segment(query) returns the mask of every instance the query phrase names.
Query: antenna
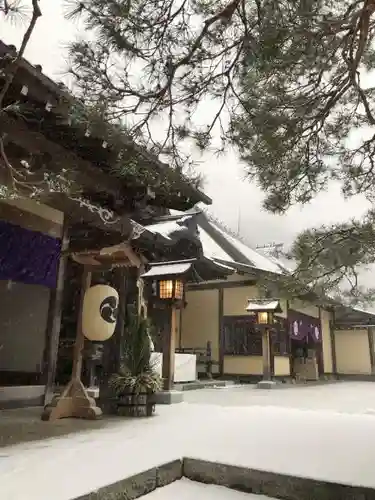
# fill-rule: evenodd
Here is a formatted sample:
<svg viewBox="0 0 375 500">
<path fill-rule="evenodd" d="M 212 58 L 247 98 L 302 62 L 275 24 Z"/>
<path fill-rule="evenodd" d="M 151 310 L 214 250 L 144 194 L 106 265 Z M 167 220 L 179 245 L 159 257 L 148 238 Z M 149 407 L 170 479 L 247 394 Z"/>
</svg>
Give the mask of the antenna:
<svg viewBox="0 0 375 500">
<path fill-rule="evenodd" d="M 284 245 L 285 244 L 281 243 L 272 242 L 268 244 L 260 245 L 256 246 L 256 249 L 263 250 L 268 250 L 272 251 L 270 253 L 274 255 L 277 259 L 279 257 L 283 249 Z"/>
<path fill-rule="evenodd" d="M 241 225 L 241 208 L 239 205 L 238 209 L 238 213 L 237 228 L 237 233 L 238 237 L 240 235 Z"/>
</svg>

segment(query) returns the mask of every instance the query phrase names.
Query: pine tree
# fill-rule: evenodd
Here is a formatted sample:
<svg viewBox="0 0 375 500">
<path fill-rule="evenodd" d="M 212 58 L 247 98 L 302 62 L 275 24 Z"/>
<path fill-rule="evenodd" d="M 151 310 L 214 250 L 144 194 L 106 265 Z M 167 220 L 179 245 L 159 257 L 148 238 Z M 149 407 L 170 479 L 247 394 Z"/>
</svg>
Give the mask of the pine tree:
<svg viewBox="0 0 375 500">
<path fill-rule="evenodd" d="M 345 197 L 363 193 L 372 204 L 374 196 L 375 117 L 373 111 L 375 100 L 374 88 L 363 83 L 368 72 L 374 68 L 375 0 L 182 0 L 70 0 L 70 16 L 81 15 L 89 36 L 70 45 L 70 71 L 74 75 L 78 95 L 89 105 L 100 103 L 106 108 L 109 118 L 124 123 L 133 137 L 141 138 L 154 153 L 167 156 L 176 167 L 182 168 L 187 159 L 186 152 L 194 142 L 202 151 L 213 146 L 220 152 L 232 144 L 237 147 L 250 179 L 257 183 L 266 194 L 264 205 L 271 212 L 282 213 L 295 203 L 308 203 L 333 180 L 339 182 Z M 289 254 L 297 261 L 296 277 L 303 285 L 336 290 L 344 284 L 353 299 L 359 299 L 358 271 L 364 266 L 374 262 L 375 210 L 370 210 L 363 219 L 307 231 L 298 237 Z M 358 140 L 350 140 L 354 130 L 363 130 Z"/>
<path fill-rule="evenodd" d="M 194 141 L 203 151 L 213 143 L 223 152 L 229 143 L 236 145 L 249 177 L 265 191 L 264 208 L 275 213 L 284 213 L 292 204 L 309 202 L 333 180 L 340 182 L 345 197 L 363 193 L 372 203 L 374 197 L 375 155 L 374 115 L 375 89 L 361 82 L 374 66 L 375 0 L 220 0 L 156 0 L 81 0 L 72 9 L 71 16 L 82 15 L 87 28 L 95 36 L 73 43 L 70 48 L 71 69 L 82 97 L 90 101 L 105 100 L 114 115 L 129 123 L 130 133 L 142 136 L 160 154 L 168 154 L 177 166 L 184 161 L 184 143 Z M 328 290 L 345 288 L 351 297 L 357 301 L 362 291 L 358 283 L 358 271 L 375 260 L 375 211 L 371 209 L 363 219 L 306 231 L 298 237 L 289 254 L 298 263 L 295 275 L 301 284 Z M 206 122 L 198 128 L 194 119 L 196 113 L 205 109 L 208 102 L 217 107 L 213 114 L 205 113 Z M 354 131 L 363 128 L 364 132 L 356 143 L 348 140 Z M 160 119 L 164 125 L 165 134 L 161 134 Z"/>
</svg>

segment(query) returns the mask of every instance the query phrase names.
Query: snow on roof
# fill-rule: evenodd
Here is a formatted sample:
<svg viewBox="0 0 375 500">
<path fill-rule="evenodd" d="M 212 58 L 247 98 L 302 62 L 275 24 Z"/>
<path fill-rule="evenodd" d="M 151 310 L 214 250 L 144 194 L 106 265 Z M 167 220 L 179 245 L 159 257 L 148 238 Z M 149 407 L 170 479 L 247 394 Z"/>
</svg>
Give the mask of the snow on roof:
<svg viewBox="0 0 375 500">
<path fill-rule="evenodd" d="M 191 269 L 192 265 L 192 261 L 182 261 L 180 262 L 171 262 L 167 264 L 161 263 L 154 263 L 148 271 L 141 275 L 142 278 L 157 277 L 175 275 L 179 275 L 187 273 Z"/>
<path fill-rule="evenodd" d="M 164 238 L 171 240 L 170 235 L 170 234 L 182 228 L 175 222 L 177 221 L 164 221 L 166 222 L 161 222 L 150 225 L 144 226 L 146 227 L 148 231 L 155 233 L 161 234 Z"/>
<path fill-rule="evenodd" d="M 209 221 L 212 226 L 226 238 L 229 243 L 248 259 L 251 264 L 257 269 L 277 274 L 282 274 L 285 267 L 280 264 L 276 261 L 264 256 L 257 251 L 251 248 L 244 243 L 238 239 L 234 237 L 222 229 L 217 225 L 211 221 Z"/>
<path fill-rule="evenodd" d="M 252 266 L 257 269 L 277 274 L 281 274 L 287 270 L 285 266 L 275 258 L 266 256 L 253 249 L 223 229 L 217 224 L 208 218 L 209 224 L 213 226 L 217 232 L 221 233 L 224 238 L 249 261 L 248 265 Z M 213 260 L 217 259 L 228 263 L 235 262 L 233 258 L 198 224 L 199 234 L 203 249 L 204 256 Z M 171 239 L 171 234 L 181 230 L 181 225 L 175 220 L 165 221 L 146 226 L 147 230 L 155 233 L 159 233 L 167 239 Z M 180 222 L 187 218 L 193 217 L 192 214 L 171 210 L 171 215 L 181 215 Z"/>
<path fill-rule="evenodd" d="M 200 227 L 199 228 L 199 234 L 203 249 L 204 256 L 205 256 L 211 259 L 217 259 L 228 262 L 233 262 L 233 259 L 223 250 L 221 246 L 217 244 L 213 238 L 211 238 L 209 234 Z"/>
<path fill-rule="evenodd" d="M 274 300 L 264 299 L 248 299 L 248 304 L 246 308 L 246 311 L 267 311 L 282 312 L 281 310 L 280 303 L 278 299 Z"/>
</svg>

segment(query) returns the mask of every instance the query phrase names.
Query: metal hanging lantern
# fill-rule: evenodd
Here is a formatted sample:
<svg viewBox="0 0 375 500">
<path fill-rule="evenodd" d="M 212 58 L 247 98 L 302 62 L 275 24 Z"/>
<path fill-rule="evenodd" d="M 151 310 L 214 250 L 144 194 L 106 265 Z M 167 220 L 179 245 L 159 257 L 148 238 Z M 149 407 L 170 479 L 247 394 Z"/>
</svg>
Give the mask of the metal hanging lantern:
<svg viewBox="0 0 375 500">
<path fill-rule="evenodd" d="M 176 307 L 180 307 L 184 304 L 185 294 L 185 284 L 192 270 L 194 261 L 190 260 L 185 261 L 173 261 L 169 262 L 153 263 L 148 271 L 141 276 L 145 281 L 151 283 L 152 293 L 154 299 L 160 304 L 170 304 Z"/>
<path fill-rule="evenodd" d="M 182 279 L 175 278 L 171 279 L 165 280 L 160 280 L 156 281 L 154 287 L 156 291 L 156 295 L 158 299 L 162 300 L 179 301 L 183 300 L 184 296 L 184 282 Z"/>
<path fill-rule="evenodd" d="M 263 326 L 269 326 L 273 325 L 274 321 L 274 317 L 275 313 L 281 313 L 282 309 L 280 305 L 280 301 L 277 299 L 249 299 L 246 311 L 249 312 L 255 316 L 256 324 Z"/>
</svg>

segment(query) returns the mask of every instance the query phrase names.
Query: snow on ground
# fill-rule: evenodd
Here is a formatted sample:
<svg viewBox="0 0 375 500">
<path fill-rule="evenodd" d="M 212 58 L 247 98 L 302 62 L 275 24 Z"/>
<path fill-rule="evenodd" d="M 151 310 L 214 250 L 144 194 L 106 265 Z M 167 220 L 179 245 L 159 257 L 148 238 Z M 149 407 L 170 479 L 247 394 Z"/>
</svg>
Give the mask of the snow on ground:
<svg viewBox="0 0 375 500">
<path fill-rule="evenodd" d="M 0 449 L 0 470 L 1 500 L 68 500 L 141 471 L 183 456 L 198 458 L 277 472 L 366 486 L 375 487 L 374 465 L 375 461 L 375 383 L 339 383 L 325 386 L 274 390 L 256 390 L 249 387 L 225 391 L 205 390 L 186 393 L 187 403 L 157 407 L 158 416 L 150 419 L 112 420 L 105 428 L 64 437 Z"/>
<path fill-rule="evenodd" d="M 144 496 L 142 500 L 174 500 L 178 498 L 178 500 L 196 500 L 196 498 L 204 498 L 204 500 L 263 500 L 272 499 L 263 495 L 255 495 L 232 490 L 227 488 L 214 485 L 203 484 L 191 481 L 185 478 L 181 480 L 173 483 L 163 488 L 158 489 Z"/>
<path fill-rule="evenodd" d="M 230 385 L 220 389 L 225 392 L 225 395 L 219 393 L 218 389 L 201 391 L 187 391 L 184 396 L 186 402 L 199 404 L 211 404 L 223 406 L 252 406 L 256 405 L 267 406 L 278 406 L 291 408 L 322 411 L 327 410 L 348 413 L 375 413 L 375 383 L 369 382 L 352 383 L 348 382 L 337 382 L 333 384 L 310 386 L 284 386 L 276 390 L 258 390 L 255 385 L 235 386 Z"/>
</svg>

